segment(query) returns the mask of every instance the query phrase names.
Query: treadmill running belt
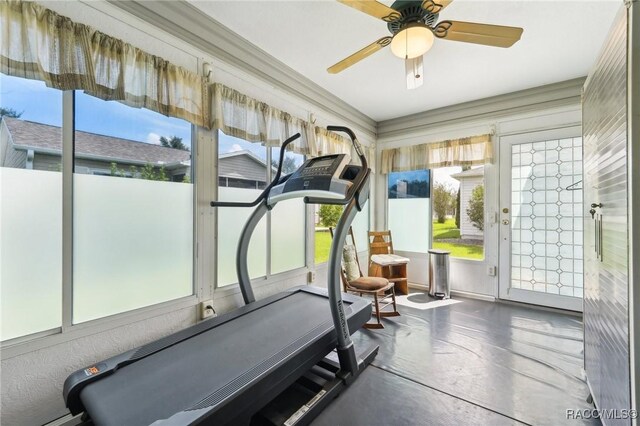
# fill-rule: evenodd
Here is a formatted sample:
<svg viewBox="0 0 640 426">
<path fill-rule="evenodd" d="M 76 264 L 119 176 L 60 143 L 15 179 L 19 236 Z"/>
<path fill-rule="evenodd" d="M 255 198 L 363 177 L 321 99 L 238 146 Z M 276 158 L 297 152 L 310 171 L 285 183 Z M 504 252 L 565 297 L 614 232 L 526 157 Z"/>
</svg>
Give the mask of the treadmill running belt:
<svg viewBox="0 0 640 426">
<path fill-rule="evenodd" d="M 248 371 L 258 367 L 266 360 L 312 332 L 310 338 L 323 334 L 333 328 L 327 297 L 302 291 L 298 291 L 282 299 L 248 313 L 191 338 L 117 370 L 111 375 L 88 385 L 81 392 L 82 401 L 96 424 L 129 425 L 150 424 L 157 420 L 168 418 L 181 411 L 197 406 L 201 401 Z M 221 402 L 209 400 L 210 406 Z"/>
</svg>

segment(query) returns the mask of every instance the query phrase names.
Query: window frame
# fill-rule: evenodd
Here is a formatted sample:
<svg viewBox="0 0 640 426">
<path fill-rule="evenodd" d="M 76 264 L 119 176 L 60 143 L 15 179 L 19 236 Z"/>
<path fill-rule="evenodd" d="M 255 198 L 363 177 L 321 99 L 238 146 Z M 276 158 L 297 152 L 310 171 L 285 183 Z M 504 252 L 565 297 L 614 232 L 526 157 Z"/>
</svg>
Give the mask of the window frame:
<svg viewBox="0 0 640 426">
<path fill-rule="evenodd" d="M 79 338 L 96 334 L 172 312 L 193 307 L 209 296 L 205 288 L 199 284 L 200 278 L 197 251 L 199 246 L 198 199 L 201 190 L 197 178 L 193 179 L 193 211 L 192 216 L 193 232 L 192 291 L 190 295 L 75 324 L 72 319 L 73 301 L 73 191 L 75 116 L 75 91 L 62 91 L 62 195 L 62 311 L 61 326 L 5 340 L 0 342 L 0 359 L 6 359 L 55 345 L 75 340 Z M 191 172 L 192 177 L 196 177 L 200 169 L 206 167 L 199 167 L 198 143 L 200 134 L 197 127 L 191 124 L 191 145 L 192 149 Z"/>
</svg>

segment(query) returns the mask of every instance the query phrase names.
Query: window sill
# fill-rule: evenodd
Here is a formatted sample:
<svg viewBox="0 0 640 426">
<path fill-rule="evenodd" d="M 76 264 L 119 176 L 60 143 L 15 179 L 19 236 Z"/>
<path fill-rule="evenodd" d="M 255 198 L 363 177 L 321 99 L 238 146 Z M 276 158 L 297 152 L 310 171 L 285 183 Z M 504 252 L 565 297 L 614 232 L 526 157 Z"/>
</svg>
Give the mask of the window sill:
<svg viewBox="0 0 640 426">
<path fill-rule="evenodd" d="M 272 275 L 268 277 L 262 276 L 263 277 L 251 278 L 253 290 L 266 286 L 290 279 L 302 275 L 306 275 L 310 270 L 307 266 Z M 220 287 L 214 288 L 214 299 L 219 298 L 237 295 L 241 293 L 238 282 Z M 306 279 L 301 285 L 307 285 L 308 283 Z"/>
<path fill-rule="evenodd" d="M 395 250 L 396 254 L 411 258 L 411 257 L 418 258 L 429 259 L 429 252 L 413 252 L 407 251 Z M 450 262 L 457 263 L 463 263 L 476 264 L 481 263 L 486 261 L 486 257 L 481 259 L 474 259 L 455 257 L 450 257 Z"/>
<path fill-rule="evenodd" d="M 198 300 L 194 294 L 185 297 L 109 316 L 70 326 L 63 331 L 61 327 L 13 339 L 0 343 L 0 355 L 2 360 L 11 358 L 78 339 L 84 337 L 100 333 L 149 319 L 179 310 L 197 306 Z"/>
</svg>

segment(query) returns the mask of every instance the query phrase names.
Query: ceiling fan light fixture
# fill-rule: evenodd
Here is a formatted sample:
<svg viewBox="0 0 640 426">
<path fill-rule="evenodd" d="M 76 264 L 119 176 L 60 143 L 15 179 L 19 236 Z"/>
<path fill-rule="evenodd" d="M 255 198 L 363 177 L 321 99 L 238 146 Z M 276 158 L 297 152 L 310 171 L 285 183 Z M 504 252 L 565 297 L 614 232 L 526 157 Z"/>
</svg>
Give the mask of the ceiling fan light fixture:
<svg viewBox="0 0 640 426">
<path fill-rule="evenodd" d="M 391 50 L 395 56 L 405 59 L 411 59 L 423 55 L 432 47 L 435 38 L 433 33 L 430 28 L 423 24 L 415 23 L 404 28 L 395 34 L 391 42 Z"/>
</svg>

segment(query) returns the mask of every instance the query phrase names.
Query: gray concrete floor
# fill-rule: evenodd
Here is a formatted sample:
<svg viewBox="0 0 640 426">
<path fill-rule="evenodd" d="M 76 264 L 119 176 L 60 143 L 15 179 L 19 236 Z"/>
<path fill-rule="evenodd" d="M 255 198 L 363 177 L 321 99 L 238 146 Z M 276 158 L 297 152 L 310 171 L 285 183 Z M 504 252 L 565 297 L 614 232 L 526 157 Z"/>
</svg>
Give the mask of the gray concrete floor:
<svg viewBox="0 0 640 426">
<path fill-rule="evenodd" d="M 428 309 L 430 301 L 423 293 L 409 296 L 418 308 L 400 306 L 401 317 L 387 318 L 383 330 L 361 330 L 353 336 L 357 348 L 376 343 L 380 348 L 378 356 L 356 381 L 348 388 L 314 421 L 312 425 L 504 425 L 508 424 L 561 425 L 600 424 L 593 420 L 567 420 L 567 410 L 590 409 L 586 401 L 588 389 L 582 378 L 583 341 L 582 324 L 579 317 L 522 306 L 465 299 L 460 303 Z"/>
</svg>

